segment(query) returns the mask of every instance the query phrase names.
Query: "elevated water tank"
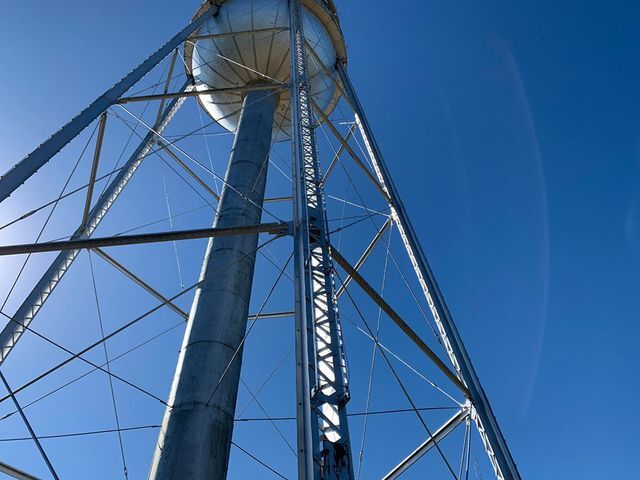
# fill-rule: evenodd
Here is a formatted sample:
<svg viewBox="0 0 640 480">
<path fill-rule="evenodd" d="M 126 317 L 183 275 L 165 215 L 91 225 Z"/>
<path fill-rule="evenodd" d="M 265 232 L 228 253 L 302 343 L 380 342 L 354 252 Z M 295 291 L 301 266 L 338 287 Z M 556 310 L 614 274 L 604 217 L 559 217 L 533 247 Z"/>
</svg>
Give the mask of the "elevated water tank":
<svg viewBox="0 0 640 480">
<path fill-rule="evenodd" d="M 237 88 L 256 83 L 287 84 L 290 79 L 289 0 L 218 0 L 220 11 L 203 25 L 197 34 L 195 41 L 189 40 L 185 47 L 187 72 L 194 77 L 197 89 L 201 91 L 212 89 Z M 303 0 L 303 28 L 309 53 L 307 61 L 310 79 L 310 91 L 315 102 L 328 115 L 334 108 L 340 93 L 330 75 L 336 78 L 335 63 L 339 57 L 343 62 L 346 56 L 344 41 L 335 13 L 334 3 L 321 0 Z M 207 113 L 222 126 L 231 132 L 236 130 L 243 98 L 243 92 L 202 94 L 197 98 Z M 273 135 L 276 140 L 289 139 L 291 127 L 290 93 L 287 88 L 273 94 L 278 96 Z M 209 6 L 207 1 L 198 13 Z"/>
</svg>

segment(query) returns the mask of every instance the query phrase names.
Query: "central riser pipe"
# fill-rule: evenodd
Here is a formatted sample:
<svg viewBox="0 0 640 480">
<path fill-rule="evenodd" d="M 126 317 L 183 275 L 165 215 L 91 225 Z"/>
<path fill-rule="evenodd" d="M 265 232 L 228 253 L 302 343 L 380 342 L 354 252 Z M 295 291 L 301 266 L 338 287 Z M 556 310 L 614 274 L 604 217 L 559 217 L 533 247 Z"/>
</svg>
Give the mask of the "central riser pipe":
<svg viewBox="0 0 640 480">
<path fill-rule="evenodd" d="M 227 472 L 242 359 L 242 341 L 246 329 L 258 238 L 258 234 L 210 239 L 200 278 L 203 282 L 196 292 L 168 403 L 151 469 L 150 480 L 225 480 Z M 255 225 L 261 221 L 261 206 L 263 202 L 274 115 L 277 97 L 272 91 L 253 91 L 246 94 L 226 175 L 225 182 L 214 227 L 219 228 Z"/>
</svg>

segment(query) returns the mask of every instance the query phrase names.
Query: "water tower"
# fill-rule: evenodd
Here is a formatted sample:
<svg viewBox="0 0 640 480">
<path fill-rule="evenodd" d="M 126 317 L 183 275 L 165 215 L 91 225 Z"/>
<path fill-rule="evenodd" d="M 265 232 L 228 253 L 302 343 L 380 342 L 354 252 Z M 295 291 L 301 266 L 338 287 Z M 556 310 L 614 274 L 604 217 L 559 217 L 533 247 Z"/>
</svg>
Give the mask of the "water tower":
<svg viewBox="0 0 640 480">
<path fill-rule="evenodd" d="M 259 233 L 292 238 L 295 333 L 297 461 L 299 479 L 353 480 L 357 461 L 350 438 L 348 405 L 351 395 L 343 330 L 336 302 L 349 284 L 356 284 L 465 399 L 454 416 L 439 428 L 426 428 L 428 438 L 384 477 L 396 479 L 430 450 L 438 450 L 445 437 L 464 422 L 475 424 L 497 479 L 520 479 L 517 468 L 408 217 L 346 70 L 346 47 L 333 0 L 210 0 L 203 4 L 187 27 L 0 178 L 0 202 L 5 199 L 94 121 L 100 128 L 82 222 L 68 241 L 0 247 L 0 255 L 60 250 L 53 263 L 0 333 L 0 362 L 4 362 L 82 249 L 194 238 L 209 239 L 151 468 L 150 479 L 225 479 L 227 474 L 252 289 Z M 97 238 L 91 236 L 145 157 L 154 149 L 165 151 L 180 161 L 163 133 L 184 101 L 193 96 L 212 120 L 235 135 L 212 228 L 177 232 Z M 334 167 L 335 159 L 321 172 L 316 130 L 326 127 L 339 142 L 339 155 L 347 153 L 388 206 L 388 221 L 354 265 L 331 240 L 324 187 L 327 175 Z M 444 355 L 435 352 L 360 271 L 362 266 L 390 226 L 394 225 L 434 320 Z M 93 192 L 107 112 L 113 106 L 137 101 L 161 101 L 157 117 L 134 153 L 95 200 Z M 291 218 L 268 224 L 263 217 L 266 186 L 273 144 L 291 143 Z M 148 72 L 173 53 L 166 84 L 161 94 L 125 96 Z M 348 136 L 342 135 L 331 116 L 340 101 L 345 101 L 354 116 Z M 181 91 L 169 92 L 170 80 L 179 58 L 188 78 Z M 154 292 L 164 305 L 176 309 L 172 299 Z M 362 152 L 357 152 L 350 139 L 358 133 Z"/>
<path fill-rule="evenodd" d="M 305 1 L 290 11 L 288 0 L 229 0 L 220 4 L 217 14 L 210 17 L 185 46 L 186 69 L 194 79 L 196 92 L 205 92 L 198 97 L 200 104 L 217 122 L 236 134 L 214 227 L 223 228 L 260 224 L 272 137 L 276 140 L 290 138 L 294 128 L 297 136 L 312 134 L 308 121 L 312 102 L 328 116 L 339 94 L 328 67 L 333 70 L 338 58 L 344 59 L 344 42 L 333 9 L 325 2 Z M 246 329 L 258 234 L 211 239 L 202 271 L 202 278 L 209 278 L 197 291 L 172 391 L 151 474 L 153 479 L 195 478 L 226 479 L 240 375 L 243 341 Z M 320 193 L 307 190 L 314 185 L 305 177 L 296 206 L 299 225 L 291 227 L 299 231 L 301 256 L 315 255 L 316 264 L 300 268 L 302 291 L 312 288 L 320 291 L 323 307 L 301 305 L 300 318 L 311 317 L 317 335 L 332 355 L 316 365 L 322 376 L 312 380 L 300 369 L 300 389 L 307 391 L 319 382 L 320 386 L 313 398 L 300 398 L 300 415 L 310 415 L 316 437 L 306 444 L 305 431 L 299 451 L 301 459 L 307 454 L 314 459 L 301 464 L 300 477 L 317 478 L 352 478 L 353 472 L 345 410 L 348 397 L 339 329 L 333 299 L 328 238 Z M 311 68 L 306 61 L 292 71 L 290 51 L 298 46 L 310 45 L 318 54 L 320 63 Z M 317 160 L 312 150 L 300 157 L 301 169 L 316 177 Z M 292 101 L 291 89 L 282 86 L 298 83 L 306 102 Z M 299 27 L 299 40 L 287 34 L 292 19 Z M 196 16 L 202 15 L 209 6 L 205 3 Z"/>
</svg>

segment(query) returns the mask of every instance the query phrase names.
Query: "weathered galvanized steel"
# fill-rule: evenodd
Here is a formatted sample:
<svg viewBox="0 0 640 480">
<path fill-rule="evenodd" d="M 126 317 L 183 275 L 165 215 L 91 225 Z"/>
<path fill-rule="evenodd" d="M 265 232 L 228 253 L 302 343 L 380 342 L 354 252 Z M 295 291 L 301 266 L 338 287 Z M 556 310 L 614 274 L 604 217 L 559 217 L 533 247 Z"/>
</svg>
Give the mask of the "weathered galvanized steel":
<svg viewBox="0 0 640 480">
<path fill-rule="evenodd" d="M 252 286 L 258 235 L 248 235 L 212 238 L 208 246 L 200 279 L 202 283 L 196 292 L 169 399 L 150 474 L 152 480 L 189 479 L 222 480 L 226 477 L 241 366 L 243 340 L 246 327 Z M 261 218 L 276 96 L 268 91 L 252 91 L 245 97 L 214 228 L 238 227 L 258 224 Z"/>
</svg>

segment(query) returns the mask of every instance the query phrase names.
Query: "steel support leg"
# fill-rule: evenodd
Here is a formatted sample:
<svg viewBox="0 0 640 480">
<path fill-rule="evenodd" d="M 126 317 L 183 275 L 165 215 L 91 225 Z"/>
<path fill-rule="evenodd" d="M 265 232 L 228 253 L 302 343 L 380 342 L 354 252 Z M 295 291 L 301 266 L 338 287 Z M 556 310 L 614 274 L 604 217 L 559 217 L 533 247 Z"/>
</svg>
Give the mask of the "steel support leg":
<svg viewBox="0 0 640 480">
<path fill-rule="evenodd" d="M 241 369 L 242 350 L 246 328 L 253 277 L 258 234 L 213 238 L 209 243 L 201 275 L 202 285 L 197 289 L 182 347 L 163 424 L 150 473 L 150 480 L 188 479 L 193 480 L 222 480 L 226 479 L 233 429 L 233 423 Z M 254 91 L 246 94 L 219 206 L 215 228 L 235 228 L 258 223 L 261 217 L 275 108 L 277 96 L 268 91 Z"/>
<path fill-rule="evenodd" d="M 341 329 L 336 306 L 332 263 L 329 254 L 329 239 L 324 194 L 322 190 L 315 133 L 312 115 L 312 98 L 310 93 L 300 0 L 290 0 L 291 77 L 294 210 L 294 253 L 295 277 L 296 345 L 298 443 L 298 477 L 307 480 L 348 480 L 353 478 L 353 467 L 346 406 L 349 396 L 345 357 Z"/>
<path fill-rule="evenodd" d="M 19 480 L 40 480 L 39 478 L 29 474 L 23 471 L 5 463 L 0 462 L 0 473 L 3 473 L 14 479 Z"/>
<path fill-rule="evenodd" d="M 200 28 L 209 17 L 218 11 L 218 6 L 214 4 L 195 19 L 157 51 L 149 57 L 145 61 L 103 94 L 47 140 L 8 171 L 0 179 L 0 203 L 4 200 L 74 138 L 111 106 L 125 93 L 148 73 L 163 59 Z"/>
<path fill-rule="evenodd" d="M 0 333 L 0 364 L 2 364 L 54 289 L 78 255 L 79 250 L 67 250 L 60 253 L 13 316 Z M 70 240 L 81 240 L 90 237 L 149 152 L 157 138 L 156 133 L 150 131 L 139 145 L 132 155 L 112 181 L 91 210 L 85 225 L 78 228 Z M 175 99 L 167 108 L 157 132 L 161 133 L 183 103 L 185 99 Z M 186 83 L 183 88 L 188 88 Z"/>
<path fill-rule="evenodd" d="M 355 111 L 355 117 L 376 174 L 380 183 L 388 193 L 392 215 L 417 276 L 430 307 L 451 362 L 470 392 L 470 398 L 477 413 L 475 419 L 489 457 L 498 478 L 509 480 L 520 480 L 520 474 L 492 411 L 488 400 L 450 313 L 403 205 L 354 89 L 342 63 L 338 62 L 336 66 L 346 93 Z"/>
</svg>

